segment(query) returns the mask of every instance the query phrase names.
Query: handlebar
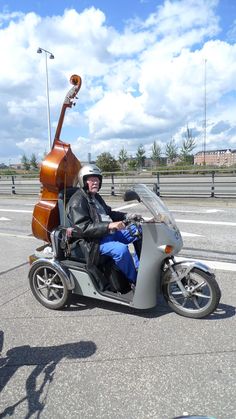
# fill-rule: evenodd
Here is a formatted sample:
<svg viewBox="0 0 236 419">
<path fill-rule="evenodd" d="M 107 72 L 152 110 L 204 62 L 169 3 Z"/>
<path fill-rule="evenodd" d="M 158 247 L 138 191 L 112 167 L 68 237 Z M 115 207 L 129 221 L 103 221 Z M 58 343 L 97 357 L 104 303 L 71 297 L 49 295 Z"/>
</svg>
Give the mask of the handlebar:
<svg viewBox="0 0 236 419">
<path fill-rule="evenodd" d="M 144 222 L 144 218 L 141 216 L 137 215 L 136 217 L 130 217 L 132 218 L 127 217 L 123 222 L 125 225 L 126 226 L 131 225 L 129 224 L 134 224 L 139 225 L 143 223 Z"/>
</svg>

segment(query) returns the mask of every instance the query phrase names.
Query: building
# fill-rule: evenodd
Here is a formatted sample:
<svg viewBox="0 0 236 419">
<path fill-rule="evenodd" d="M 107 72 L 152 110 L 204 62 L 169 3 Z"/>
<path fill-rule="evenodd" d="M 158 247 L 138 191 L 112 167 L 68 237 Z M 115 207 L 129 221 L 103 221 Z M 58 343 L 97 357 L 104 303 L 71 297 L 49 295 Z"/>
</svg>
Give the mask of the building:
<svg viewBox="0 0 236 419">
<path fill-rule="evenodd" d="M 167 158 L 165 157 L 160 157 L 157 162 L 153 161 L 154 160 L 150 157 L 145 157 L 143 167 L 145 169 L 156 169 L 154 168 L 159 167 L 167 164 Z"/>
<path fill-rule="evenodd" d="M 9 164 L 9 167 L 10 169 L 19 170 L 23 169 L 24 167 L 22 163 L 16 163 L 12 164 Z"/>
<path fill-rule="evenodd" d="M 194 165 L 204 165 L 204 159 L 206 165 L 217 166 L 231 166 L 236 164 L 236 149 L 233 150 L 229 149 L 221 149 L 219 150 L 206 150 L 205 153 L 205 160 L 204 157 L 204 152 L 202 151 L 195 154 L 194 159 Z"/>
</svg>

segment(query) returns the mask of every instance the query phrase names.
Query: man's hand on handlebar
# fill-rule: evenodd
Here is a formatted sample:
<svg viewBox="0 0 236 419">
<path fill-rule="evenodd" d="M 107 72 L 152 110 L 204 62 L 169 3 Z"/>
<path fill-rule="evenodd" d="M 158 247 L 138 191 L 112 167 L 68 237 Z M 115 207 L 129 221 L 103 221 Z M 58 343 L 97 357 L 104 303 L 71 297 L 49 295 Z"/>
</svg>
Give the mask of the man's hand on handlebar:
<svg viewBox="0 0 236 419">
<path fill-rule="evenodd" d="M 112 230 L 112 232 L 125 229 L 128 225 L 137 222 L 139 222 L 144 219 L 143 218 L 140 214 L 132 213 L 131 214 L 127 214 L 124 220 L 123 221 L 111 222 L 108 227 L 111 232 Z"/>
<path fill-rule="evenodd" d="M 118 222 L 113 222 L 109 223 L 108 227 L 109 229 L 109 230 L 113 231 L 122 230 L 126 228 L 126 226 L 123 221 L 116 221 Z"/>
<path fill-rule="evenodd" d="M 142 215 L 135 213 L 127 213 L 126 218 L 127 221 L 130 222 L 135 221 L 133 222 L 138 222 L 142 220 L 143 219 Z"/>
</svg>

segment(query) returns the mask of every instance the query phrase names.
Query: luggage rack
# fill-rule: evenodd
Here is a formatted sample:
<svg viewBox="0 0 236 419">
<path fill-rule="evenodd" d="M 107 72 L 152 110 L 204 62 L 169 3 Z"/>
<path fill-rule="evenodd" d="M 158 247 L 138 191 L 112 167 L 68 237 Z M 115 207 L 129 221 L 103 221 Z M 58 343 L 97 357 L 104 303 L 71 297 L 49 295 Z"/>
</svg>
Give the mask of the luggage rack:
<svg viewBox="0 0 236 419">
<path fill-rule="evenodd" d="M 41 258 L 48 259 L 53 259 L 54 257 L 54 253 L 51 246 L 48 243 L 36 248 L 35 253 L 29 256 L 29 261 L 30 265 L 35 261 Z"/>
</svg>

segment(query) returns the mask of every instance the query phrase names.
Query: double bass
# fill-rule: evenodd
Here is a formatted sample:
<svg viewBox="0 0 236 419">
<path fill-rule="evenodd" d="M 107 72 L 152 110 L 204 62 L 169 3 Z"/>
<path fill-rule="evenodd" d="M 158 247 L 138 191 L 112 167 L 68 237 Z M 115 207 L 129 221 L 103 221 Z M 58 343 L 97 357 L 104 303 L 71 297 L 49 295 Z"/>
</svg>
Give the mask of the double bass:
<svg viewBox="0 0 236 419">
<path fill-rule="evenodd" d="M 72 152 L 70 145 L 60 140 L 60 136 L 65 114 L 67 107 L 71 108 L 75 101 L 76 96 L 80 89 L 82 81 L 80 76 L 76 75 L 72 75 L 70 78 L 70 82 L 73 86 L 68 92 L 65 98 L 61 111 L 51 150 L 42 162 L 40 173 L 40 181 L 42 185 L 42 190 L 40 200 L 34 207 L 32 222 L 32 231 L 34 236 L 39 239 L 50 243 L 50 234 L 59 224 L 58 195 L 61 190 L 65 190 L 66 188 L 76 186 L 78 181 L 78 173 L 81 167 L 80 162 Z"/>
</svg>

